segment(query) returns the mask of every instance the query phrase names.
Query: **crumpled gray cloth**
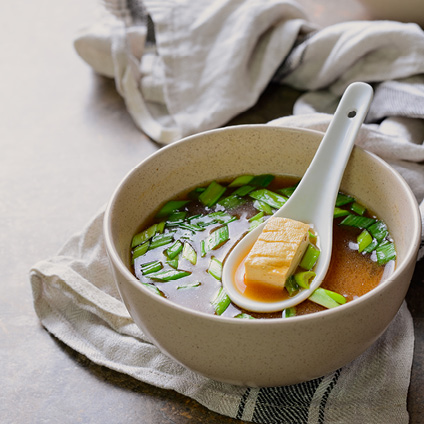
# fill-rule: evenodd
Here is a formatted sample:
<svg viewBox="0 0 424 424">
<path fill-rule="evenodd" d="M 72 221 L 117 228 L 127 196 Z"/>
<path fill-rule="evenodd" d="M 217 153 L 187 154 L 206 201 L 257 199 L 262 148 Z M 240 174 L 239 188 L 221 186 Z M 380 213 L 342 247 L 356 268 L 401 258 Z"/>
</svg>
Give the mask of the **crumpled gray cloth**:
<svg viewBox="0 0 424 424">
<path fill-rule="evenodd" d="M 85 29 L 76 37 L 74 45 L 78 54 L 97 72 L 115 79 L 117 88 L 125 100 L 128 110 L 137 126 L 153 139 L 161 143 L 169 143 L 184 136 L 223 125 L 236 115 L 254 105 L 270 81 L 288 85 L 306 92 L 299 102 L 303 105 L 310 105 L 315 111 L 332 113 L 346 87 L 353 81 L 364 81 L 374 85 L 376 96 L 369 113 L 368 122 L 379 122 L 387 117 L 398 116 L 420 119 L 424 118 L 424 32 L 418 25 L 387 21 L 368 21 L 346 22 L 322 28 L 312 24 L 299 4 L 288 0 L 236 0 L 200 2 L 193 0 L 149 0 L 129 1 L 105 0 L 108 16 Z M 302 108 L 295 107 L 294 114 L 302 113 Z"/>
</svg>

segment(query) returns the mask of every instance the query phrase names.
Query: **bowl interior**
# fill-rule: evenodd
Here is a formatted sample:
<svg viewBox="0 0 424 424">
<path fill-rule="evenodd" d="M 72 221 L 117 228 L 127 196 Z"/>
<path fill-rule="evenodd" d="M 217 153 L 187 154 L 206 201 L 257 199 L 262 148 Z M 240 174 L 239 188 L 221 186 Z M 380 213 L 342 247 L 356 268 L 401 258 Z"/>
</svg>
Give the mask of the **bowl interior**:
<svg viewBox="0 0 424 424">
<path fill-rule="evenodd" d="M 305 172 L 322 138 L 322 133 L 308 130 L 276 127 L 264 125 L 246 125 L 215 130 L 193 136 L 163 148 L 136 167 L 126 176 L 112 198 L 107 219 L 114 252 L 129 279 L 135 279 L 129 270 L 130 258 L 129 246 L 132 237 L 144 221 L 150 217 L 159 206 L 179 193 L 200 184 L 216 179 L 223 179 L 242 174 L 254 174 L 267 173 L 300 176 Z M 402 269 L 404 261 L 413 255 L 419 240 L 419 215 L 415 199 L 409 188 L 399 174 L 377 157 L 355 146 L 342 181 L 341 190 L 353 195 L 385 221 L 395 241 L 397 252 L 397 272 Z"/>
</svg>

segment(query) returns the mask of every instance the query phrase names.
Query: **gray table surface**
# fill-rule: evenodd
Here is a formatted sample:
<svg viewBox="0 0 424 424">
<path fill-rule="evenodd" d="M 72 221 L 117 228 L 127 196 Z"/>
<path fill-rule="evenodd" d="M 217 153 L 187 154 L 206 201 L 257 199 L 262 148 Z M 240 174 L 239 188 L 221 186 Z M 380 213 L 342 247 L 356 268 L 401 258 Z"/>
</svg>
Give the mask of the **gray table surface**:
<svg viewBox="0 0 424 424">
<path fill-rule="evenodd" d="M 50 336 L 40 325 L 34 311 L 28 276 L 29 268 L 38 261 L 54 255 L 66 240 L 85 225 L 107 201 L 115 187 L 128 170 L 160 147 L 136 129 L 115 89 L 113 81 L 97 76 L 77 56 L 71 43 L 78 30 L 95 20 L 97 3 L 82 0 L 58 2 L 40 0 L 36 2 L 9 2 L 3 5 L 0 15 L 0 68 L 1 72 L 0 87 L 0 200 L 1 231 L 0 258 L 1 279 L 0 304 L 0 423 L 201 423 L 233 423 L 240 422 L 214 414 L 190 399 L 170 391 L 161 390 L 96 365 Z M 408 301 L 413 314 L 417 338 L 411 386 L 408 402 L 412 422 L 423 422 L 424 344 L 423 271 L 422 267 L 416 273 Z M 291 113 L 291 105 L 299 93 L 286 87 L 270 87 L 261 98 L 256 107 L 236 118 L 232 123 L 263 122 Z M 347 19 L 362 19 L 368 16 L 356 2 L 332 0 L 303 0 L 314 20 L 325 25 Z"/>
</svg>

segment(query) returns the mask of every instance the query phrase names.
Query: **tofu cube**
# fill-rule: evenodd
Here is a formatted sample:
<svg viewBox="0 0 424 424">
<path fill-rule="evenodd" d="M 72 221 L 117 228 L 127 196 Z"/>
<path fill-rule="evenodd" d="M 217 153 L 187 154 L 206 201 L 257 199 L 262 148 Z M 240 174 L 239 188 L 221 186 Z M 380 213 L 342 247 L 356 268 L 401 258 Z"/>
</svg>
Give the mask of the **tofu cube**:
<svg viewBox="0 0 424 424">
<path fill-rule="evenodd" d="M 285 218 L 277 217 L 273 217 L 268 219 L 260 235 L 248 255 L 245 262 L 245 284 L 254 283 L 268 284 L 278 288 L 284 288 L 286 280 L 295 270 L 299 263 L 309 243 L 309 225 L 301 222 Z"/>
</svg>

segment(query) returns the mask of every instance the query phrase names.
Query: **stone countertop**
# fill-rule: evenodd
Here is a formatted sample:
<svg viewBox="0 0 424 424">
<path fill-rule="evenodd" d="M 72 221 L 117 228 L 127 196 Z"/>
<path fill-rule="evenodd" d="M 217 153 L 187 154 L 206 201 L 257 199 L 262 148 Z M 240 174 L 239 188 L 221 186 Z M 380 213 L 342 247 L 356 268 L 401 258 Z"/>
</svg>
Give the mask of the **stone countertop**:
<svg viewBox="0 0 424 424">
<path fill-rule="evenodd" d="M 29 268 L 38 261 L 54 255 L 66 240 L 85 225 L 107 201 L 118 183 L 128 170 L 160 147 L 136 129 L 112 81 L 95 75 L 78 57 L 74 51 L 72 41 L 77 31 L 94 21 L 97 7 L 93 2 L 79 0 L 59 2 L 40 0 L 36 2 L 8 2 L 0 15 L 1 46 L 0 159 L 1 228 L 0 263 L 2 272 L 0 298 L 0 359 L 2 374 L 0 393 L 0 423 L 150 423 L 241 423 L 209 411 L 191 399 L 171 391 L 162 390 L 96 365 L 55 339 L 41 327 L 34 311 L 28 276 Z M 414 319 L 416 342 L 408 404 L 412 424 L 424 421 L 424 266 L 422 262 L 417 267 L 407 300 Z M 291 113 L 291 105 L 300 93 L 287 87 L 270 86 L 253 109 L 237 117 L 232 123 L 260 123 Z M 301 0 L 314 20 L 325 25 L 348 19 L 363 19 L 368 16 L 356 2 L 345 0 Z"/>
</svg>

